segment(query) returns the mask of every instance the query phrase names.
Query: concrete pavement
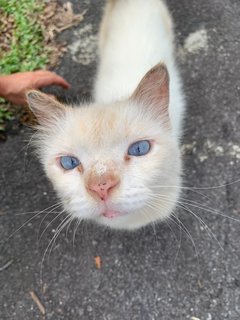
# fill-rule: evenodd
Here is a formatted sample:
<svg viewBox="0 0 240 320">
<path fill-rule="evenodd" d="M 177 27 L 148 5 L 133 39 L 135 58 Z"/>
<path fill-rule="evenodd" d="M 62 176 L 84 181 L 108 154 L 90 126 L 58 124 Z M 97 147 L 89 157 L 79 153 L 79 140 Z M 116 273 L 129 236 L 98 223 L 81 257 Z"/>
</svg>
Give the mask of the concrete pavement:
<svg viewBox="0 0 240 320">
<path fill-rule="evenodd" d="M 168 4 L 175 19 L 178 56 L 184 81 L 188 107 L 185 124 L 185 134 L 183 144 L 185 185 L 208 189 L 184 190 L 182 197 L 197 202 L 206 209 L 188 206 L 192 211 L 177 210 L 186 232 L 171 222 L 161 224 L 154 229 L 152 226 L 135 233 L 112 232 L 93 225 L 81 224 L 77 230 L 73 247 L 74 225 L 60 234 L 50 255 L 44 253 L 58 225 L 65 217 L 59 217 L 50 224 L 57 212 L 50 212 L 47 216 L 42 213 L 33 219 L 34 213 L 50 206 L 57 202 L 52 188 L 45 178 L 38 162 L 27 147 L 28 130 L 22 128 L 17 135 L 9 136 L 8 141 L 0 144 L 0 235 L 1 239 L 0 256 L 0 320 L 34 320 L 38 319 L 61 320 L 91 319 L 122 320 L 128 319 L 195 320 L 240 320 L 240 222 L 240 201 L 239 194 L 240 182 L 232 183 L 240 178 L 240 72 L 240 4 L 238 0 L 187 1 L 168 0 Z M 69 93 L 57 92 L 59 96 L 75 101 L 89 96 L 96 66 L 96 37 L 103 1 L 86 0 L 82 1 L 72 0 L 76 13 L 88 8 L 85 19 L 78 27 L 65 31 L 59 40 L 68 42 L 69 50 L 56 70 L 74 85 Z M 30 296 L 29 291 L 34 291 L 44 305 L 46 312 L 45 318 Z M 27 220 L 31 218 L 11 239 L 7 237 Z M 97 255 L 102 259 L 101 269 L 97 268 L 94 259 Z M 40 241 L 37 236 L 47 227 Z M 45 290 L 41 291 L 41 277 Z M 8 268 L 2 268 L 8 263 Z"/>
</svg>

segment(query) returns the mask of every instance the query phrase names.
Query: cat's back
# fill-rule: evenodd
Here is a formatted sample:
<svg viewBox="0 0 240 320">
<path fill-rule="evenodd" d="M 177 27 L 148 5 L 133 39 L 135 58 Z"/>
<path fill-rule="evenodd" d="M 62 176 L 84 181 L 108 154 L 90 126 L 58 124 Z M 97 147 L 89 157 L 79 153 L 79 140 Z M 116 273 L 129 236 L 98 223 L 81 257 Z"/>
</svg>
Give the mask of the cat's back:
<svg viewBox="0 0 240 320">
<path fill-rule="evenodd" d="M 145 74 L 154 66 L 160 62 L 164 63 L 167 67 L 170 78 L 170 101 L 169 112 L 174 135 L 179 136 L 184 105 L 180 78 L 175 64 L 174 49 L 174 38 L 172 18 L 164 2 L 160 0 L 109 0 L 107 4 L 101 26 L 99 38 L 99 62 L 94 91 L 94 98 L 97 103 L 110 103 L 129 98 Z"/>
<path fill-rule="evenodd" d="M 170 65 L 173 52 L 173 34 L 172 21 L 167 9 L 163 2 L 159 0 L 112 0 L 107 3 L 104 17 L 101 25 L 99 47 L 100 61 L 97 80 L 95 88 L 95 97 L 97 101 L 106 102 L 114 101 L 116 98 L 120 99 L 128 97 L 136 87 L 143 75 L 152 67 L 160 61 L 164 62 L 166 65 Z"/>
</svg>

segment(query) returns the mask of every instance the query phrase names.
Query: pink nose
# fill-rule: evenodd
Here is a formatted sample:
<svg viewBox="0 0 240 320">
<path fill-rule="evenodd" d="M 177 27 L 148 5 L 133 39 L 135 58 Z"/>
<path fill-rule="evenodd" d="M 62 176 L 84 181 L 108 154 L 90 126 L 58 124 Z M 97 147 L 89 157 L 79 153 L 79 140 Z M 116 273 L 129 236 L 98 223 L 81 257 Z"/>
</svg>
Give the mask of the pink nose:
<svg viewBox="0 0 240 320">
<path fill-rule="evenodd" d="M 106 201 L 109 196 L 110 190 L 111 190 L 118 185 L 119 181 L 116 179 L 107 179 L 98 183 L 93 183 L 89 185 L 89 190 L 90 190 L 97 194 L 100 198 L 100 199 Z"/>
</svg>

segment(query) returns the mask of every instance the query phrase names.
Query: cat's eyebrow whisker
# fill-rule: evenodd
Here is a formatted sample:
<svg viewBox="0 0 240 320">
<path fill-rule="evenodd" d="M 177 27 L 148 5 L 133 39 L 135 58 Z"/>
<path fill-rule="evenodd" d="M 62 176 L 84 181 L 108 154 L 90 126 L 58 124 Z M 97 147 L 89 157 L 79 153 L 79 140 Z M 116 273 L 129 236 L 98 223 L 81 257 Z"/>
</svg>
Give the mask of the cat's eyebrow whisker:
<svg viewBox="0 0 240 320">
<path fill-rule="evenodd" d="M 35 138 L 35 137 L 37 134 L 37 132 L 35 132 L 28 135 L 31 137 L 27 139 L 29 140 L 25 140 L 26 144 L 22 149 L 21 151 L 25 150 L 25 148 L 27 153 L 28 151 L 28 150 L 32 142 Z"/>
</svg>

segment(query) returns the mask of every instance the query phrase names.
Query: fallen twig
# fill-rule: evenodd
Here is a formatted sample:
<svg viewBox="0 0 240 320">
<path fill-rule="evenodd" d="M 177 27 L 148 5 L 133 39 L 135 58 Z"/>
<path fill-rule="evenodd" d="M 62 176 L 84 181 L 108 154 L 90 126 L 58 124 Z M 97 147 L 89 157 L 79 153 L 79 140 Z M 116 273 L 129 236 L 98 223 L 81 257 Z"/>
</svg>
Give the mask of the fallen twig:
<svg viewBox="0 0 240 320">
<path fill-rule="evenodd" d="M 30 291 L 29 293 L 32 299 L 36 304 L 40 311 L 42 315 L 45 315 L 46 312 L 44 307 L 37 295 L 36 295 L 34 291 Z"/>
<path fill-rule="evenodd" d="M 13 260 L 9 260 L 6 264 L 1 267 L 0 268 L 0 272 L 1 272 L 9 267 L 13 262 Z"/>
</svg>

